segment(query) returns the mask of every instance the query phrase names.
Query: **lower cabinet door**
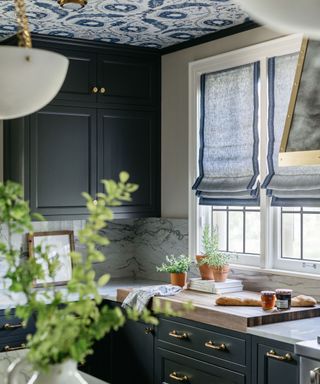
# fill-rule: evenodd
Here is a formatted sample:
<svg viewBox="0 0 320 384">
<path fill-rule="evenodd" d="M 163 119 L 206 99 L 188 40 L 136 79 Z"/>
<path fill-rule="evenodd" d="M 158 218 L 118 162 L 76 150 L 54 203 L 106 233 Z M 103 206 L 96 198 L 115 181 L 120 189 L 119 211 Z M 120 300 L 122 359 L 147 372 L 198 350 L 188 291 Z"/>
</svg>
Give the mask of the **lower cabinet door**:
<svg viewBox="0 0 320 384">
<path fill-rule="evenodd" d="M 80 370 L 93 376 L 97 378 L 110 383 L 112 378 L 111 373 L 112 375 L 112 333 L 108 334 L 100 340 L 96 342 L 93 348 L 93 354 L 88 356 L 85 363 L 79 366 Z"/>
<path fill-rule="evenodd" d="M 156 350 L 156 384 L 171 384 L 179 383 L 194 384 L 242 384 L 246 383 L 246 378 L 244 374 L 238 373 L 230 370 L 206 363 L 197 360 L 189 357 L 159 348 Z"/>
<path fill-rule="evenodd" d="M 153 384 L 154 376 L 154 329 L 145 323 L 127 320 L 123 328 L 120 328 L 119 331 L 113 333 L 112 362 L 112 384 Z"/>
<path fill-rule="evenodd" d="M 298 361 L 292 350 L 292 346 L 271 341 L 266 343 L 259 341 L 254 341 L 253 348 L 253 366 L 256 371 L 253 377 L 255 383 L 260 384 L 298 384 Z"/>
</svg>

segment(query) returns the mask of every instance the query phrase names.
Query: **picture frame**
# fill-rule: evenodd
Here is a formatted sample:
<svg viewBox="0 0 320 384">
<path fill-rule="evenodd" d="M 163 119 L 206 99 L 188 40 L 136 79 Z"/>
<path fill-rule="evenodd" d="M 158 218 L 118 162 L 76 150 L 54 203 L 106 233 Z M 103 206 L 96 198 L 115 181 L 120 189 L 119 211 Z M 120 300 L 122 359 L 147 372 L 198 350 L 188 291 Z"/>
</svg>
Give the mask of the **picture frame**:
<svg viewBox="0 0 320 384">
<path fill-rule="evenodd" d="M 316 79 L 320 79 L 320 42 L 306 39 L 304 38 L 301 45 L 293 86 L 280 147 L 279 160 L 279 166 L 298 166 L 315 165 L 320 164 L 320 116 L 318 112 L 320 107 L 320 88 L 319 83 Z"/>
<path fill-rule="evenodd" d="M 75 249 L 74 232 L 70 230 L 65 230 L 61 231 L 37 232 L 27 234 L 27 238 L 29 257 L 37 257 L 34 251 L 36 247 L 40 245 L 45 246 L 49 245 L 51 248 L 48 255 L 52 257 L 59 255 L 59 259 L 61 266 L 57 272 L 57 277 L 53 280 L 47 275 L 43 281 L 35 281 L 35 286 L 40 287 L 48 284 L 57 286 L 66 285 L 72 276 L 72 261 L 70 255 Z"/>
</svg>

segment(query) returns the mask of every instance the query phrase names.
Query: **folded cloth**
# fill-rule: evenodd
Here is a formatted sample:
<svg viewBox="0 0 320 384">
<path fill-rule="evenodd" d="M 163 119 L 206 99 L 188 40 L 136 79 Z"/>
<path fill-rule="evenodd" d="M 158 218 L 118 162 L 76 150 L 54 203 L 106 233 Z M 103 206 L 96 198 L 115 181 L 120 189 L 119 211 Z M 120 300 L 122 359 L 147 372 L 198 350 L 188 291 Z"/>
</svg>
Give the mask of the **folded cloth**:
<svg viewBox="0 0 320 384">
<path fill-rule="evenodd" d="M 167 285 L 161 285 L 151 286 L 140 288 L 135 289 L 129 293 L 129 294 L 123 302 L 122 305 L 123 308 L 135 308 L 140 314 L 146 307 L 150 299 L 155 296 L 171 296 L 179 293 L 182 289 L 181 287 L 173 285 L 165 284 Z"/>
</svg>

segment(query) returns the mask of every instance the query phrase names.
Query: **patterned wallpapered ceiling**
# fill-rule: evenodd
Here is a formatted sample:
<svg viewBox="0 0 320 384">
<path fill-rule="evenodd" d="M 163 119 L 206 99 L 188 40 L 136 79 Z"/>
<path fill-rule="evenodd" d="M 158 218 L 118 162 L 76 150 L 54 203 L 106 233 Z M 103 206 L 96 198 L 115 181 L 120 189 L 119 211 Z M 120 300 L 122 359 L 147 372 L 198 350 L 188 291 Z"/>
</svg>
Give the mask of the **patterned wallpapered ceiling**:
<svg viewBox="0 0 320 384">
<path fill-rule="evenodd" d="M 74 37 L 92 40 L 157 48 L 163 48 L 243 23 L 248 20 L 248 16 L 236 5 L 231 0 L 135 0 L 88 0 L 88 6 L 78 11 L 69 11 L 58 6 L 57 0 L 26 0 L 27 10 L 32 31 L 36 33 L 66 37 Z M 0 0 L 0 38 L 15 33 L 16 27 L 13 0 Z"/>
</svg>

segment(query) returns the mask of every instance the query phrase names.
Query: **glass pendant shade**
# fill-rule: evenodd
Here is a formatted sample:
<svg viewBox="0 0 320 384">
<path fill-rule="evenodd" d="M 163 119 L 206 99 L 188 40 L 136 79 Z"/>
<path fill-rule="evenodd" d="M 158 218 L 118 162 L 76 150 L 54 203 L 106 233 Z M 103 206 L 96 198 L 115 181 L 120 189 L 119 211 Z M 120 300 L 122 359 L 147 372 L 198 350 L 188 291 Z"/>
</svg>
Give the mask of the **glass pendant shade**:
<svg viewBox="0 0 320 384">
<path fill-rule="evenodd" d="M 320 24 L 319 20 L 320 12 L 320 0 L 310 0 L 306 1 L 300 0 L 236 0 L 244 11 L 246 11 L 254 20 L 274 29 L 282 32 L 291 33 L 302 33 L 306 36 L 315 39 L 320 39 Z"/>
<path fill-rule="evenodd" d="M 34 112 L 42 108 L 52 100 L 56 96 L 62 85 L 66 76 L 69 63 L 68 58 L 56 53 L 38 49 L 7 46 L 0 46 L 0 119 L 11 119 L 25 116 Z"/>
</svg>

